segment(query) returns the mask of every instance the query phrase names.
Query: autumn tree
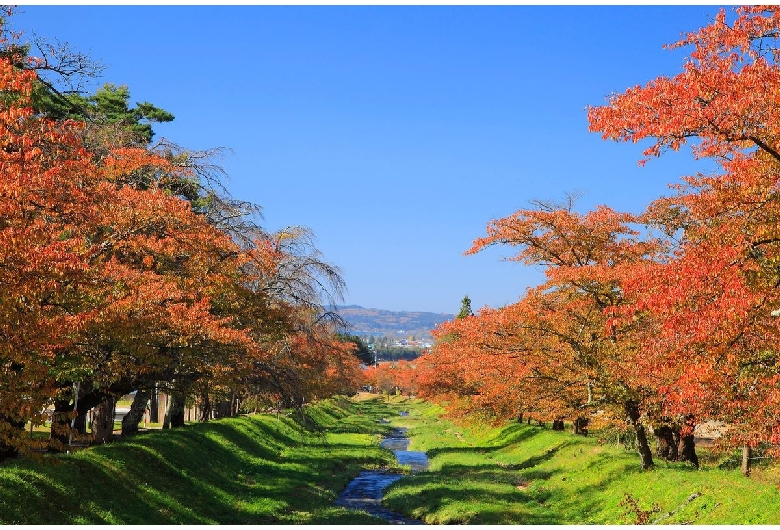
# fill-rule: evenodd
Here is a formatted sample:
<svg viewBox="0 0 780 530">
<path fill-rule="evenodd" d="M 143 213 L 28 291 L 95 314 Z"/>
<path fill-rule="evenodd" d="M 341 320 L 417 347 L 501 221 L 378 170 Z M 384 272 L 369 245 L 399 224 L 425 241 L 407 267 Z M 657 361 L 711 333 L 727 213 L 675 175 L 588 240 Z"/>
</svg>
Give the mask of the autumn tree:
<svg viewBox="0 0 780 530">
<path fill-rule="evenodd" d="M 575 198 L 570 196 L 564 204 L 536 201 L 532 209 L 521 210 L 510 216 L 489 223 L 486 237 L 477 239 L 467 253 L 472 254 L 492 245 L 505 245 L 519 248 L 517 254 L 509 259 L 531 265 L 544 266 L 547 280 L 541 287 L 529 290 L 519 303 L 497 310 L 484 311 L 476 316 L 458 320 L 436 331 L 446 338 L 434 347 L 433 358 L 456 356 L 463 392 L 473 395 L 469 400 L 507 404 L 497 411 L 503 418 L 533 411 L 544 419 L 552 421 L 567 416 L 578 426 L 582 426 L 591 411 L 607 409 L 615 417 L 625 416 L 636 433 L 643 467 L 652 466 L 652 458 L 645 432 L 644 404 L 650 390 L 632 383 L 631 374 L 636 372 L 633 360 L 639 350 L 628 328 L 618 329 L 611 325 L 610 313 L 626 303 L 621 286 L 622 270 L 652 257 L 659 249 L 657 241 L 640 239 L 638 232 L 629 226 L 637 220 L 632 215 L 619 213 L 603 206 L 582 216 L 574 210 Z"/>
<path fill-rule="evenodd" d="M 43 410 L 53 403 L 55 412 L 50 449 L 59 450 L 73 437 L 75 420 L 97 405 L 95 437 L 108 440 L 113 434 L 113 399 L 136 389 L 136 401 L 123 424 L 123 432 L 132 432 L 152 388 L 163 388 L 177 405 L 197 394 L 205 411 L 227 399 L 231 404 L 252 393 L 272 394 L 279 404 L 299 407 L 310 400 L 359 389 L 363 379 L 354 344 L 335 333 L 345 324 L 333 310 L 345 287 L 339 269 L 322 258 L 308 229 L 294 226 L 271 234 L 261 227 L 259 206 L 230 197 L 220 180 L 225 173 L 215 160 L 220 150 L 194 152 L 161 138 L 153 144 L 152 123 L 172 120 L 172 115 L 146 102 L 130 106 L 128 88 L 106 85 L 90 97 L 79 88 L 62 91 L 49 74 L 69 82 L 96 71 L 85 56 L 45 45 L 41 57 L 30 57 L 30 46 L 7 40 L 0 43 L 0 319 L 0 459 L 34 447 L 23 425 L 43 423 Z M 172 408 L 166 422 L 172 426 L 183 423 L 181 409 Z"/>
<path fill-rule="evenodd" d="M 4 340 L 0 356 L 0 451 L 3 457 L 32 447 L 22 428 L 26 421 L 42 422 L 41 411 L 52 401 L 55 405 L 54 442 L 69 440 L 69 420 L 114 395 L 134 389 L 141 377 L 177 382 L 185 375 L 207 376 L 209 366 L 220 366 L 226 349 L 250 350 L 253 344 L 245 332 L 231 325 L 231 316 L 217 315 L 209 297 L 231 290 L 240 280 L 240 249 L 230 237 L 209 223 L 206 216 L 196 214 L 190 205 L 150 180 L 143 186 L 134 185 L 136 175 L 186 175 L 187 170 L 143 149 L 108 144 L 99 156 L 88 150 L 83 134 L 85 125 L 72 120 L 54 120 L 33 109 L 37 77 L 33 68 L 20 68 L 14 57 L 8 56 L 1 61 L 3 102 L 0 110 L 1 166 L 0 184 L 2 257 L 0 275 L 0 331 Z"/>
<path fill-rule="evenodd" d="M 406 394 L 412 396 L 416 395 L 418 390 L 418 380 L 417 361 L 397 360 L 399 361 L 384 362 L 368 368 L 365 375 L 365 383 L 371 386 L 373 391 L 378 391 L 387 394 L 393 394 L 397 393 Z"/>
<path fill-rule="evenodd" d="M 373 359 L 373 355 L 367 344 L 361 337 L 347 333 L 336 333 L 336 339 L 342 342 L 346 342 L 354 344 L 355 348 L 355 356 L 363 363 L 367 365 L 372 363 Z"/>
<path fill-rule="evenodd" d="M 712 160 L 720 169 L 713 174 L 685 177 L 676 196 L 656 201 L 648 210 L 648 221 L 667 233 L 676 245 L 668 260 L 636 274 L 627 287 L 638 295 L 635 310 L 629 317 L 648 314 L 659 320 L 660 333 L 647 346 L 658 354 L 659 366 L 674 366 L 665 382 L 666 407 L 673 411 L 692 410 L 698 417 L 722 419 L 734 426 L 729 431 L 732 442 L 755 448 L 759 443 L 778 444 L 780 428 L 778 384 L 780 366 L 777 351 L 778 322 L 771 314 L 780 306 L 778 256 L 778 206 L 777 183 L 780 158 L 777 91 L 780 86 L 777 43 L 780 14 L 777 6 L 751 6 L 738 8 L 732 22 L 723 9 L 711 23 L 670 46 L 692 48 L 680 75 L 659 78 L 610 97 L 606 105 L 589 109 L 590 128 L 608 139 L 637 142 L 645 139 L 651 142 L 644 153 L 647 158 L 690 145 L 694 157 Z"/>
</svg>

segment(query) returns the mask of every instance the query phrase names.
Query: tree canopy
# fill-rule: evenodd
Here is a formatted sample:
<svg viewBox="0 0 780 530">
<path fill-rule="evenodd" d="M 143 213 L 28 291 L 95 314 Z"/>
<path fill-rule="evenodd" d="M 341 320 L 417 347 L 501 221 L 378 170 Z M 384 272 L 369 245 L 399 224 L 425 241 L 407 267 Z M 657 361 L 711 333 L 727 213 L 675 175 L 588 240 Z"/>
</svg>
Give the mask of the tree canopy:
<svg viewBox="0 0 780 530">
<path fill-rule="evenodd" d="M 780 358 L 777 347 L 780 300 L 780 255 L 778 181 L 780 167 L 777 92 L 780 88 L 779 9 L 775 6 L 737 7 L 732 21 L 723 9 L 712 22 L 669 46 L 691 50 L 680 75 L 662 76 L 607 98 L 606 104 L 588 108 L 589 129 L 612 141 L 647 143 L 641 163 L 688 145 L 696 158 L 712 160 L 720 171 L 683 177 L 672 196 L 657 198 L 639 215 L 616 212 L 605 205 L 580 215 L 571 198 L 561 204 L 540 202 L 489 224 L 486 236 L 476 239 L 467 255 L 497 244 L 519 249 L 512 260 L 545 268 L 547 282 L 528 291 L 519 303 L 496 310 L 485 308 L 474 317 L 459 319 L 442 327 L 435 350 L 420 360 L 421 392 L 447 401 L 459 409 L 489 411 L 493 417 L 509 418 L 531 413 L 545 421 L 582 416 L 635 429 L 643 468 L 654 465 L 643 430 L 652 425 L 658 437 L 668 427 L 685 443 L 678 457 L 697 462 L 692 446 L 692 430 L 698 421 L 721 420 L 730 426 L 723 442 L 753 448 L 760 445 L 775 453 L 780 441 Z"/>
<path fill-rule="evenodd" d="M 146 102 L 130 107 L 128 87 L 106 84 L 91 96 L 60 91 L 39 76 L 41 66 L 52 65 L 52 58 L 28 57 L 29 47 L 5 39 L 0 62 L 0 344 L 0 458 L 35 448 L 24 424 L 42 424 L 47 406 L 56 411 L 49 448 L 57 450 L 69 439 L 73 418 L 128 392 L 160 387 L 173 396 L 196 396 L 206 410 L 212 402 L 234 395 L 259 397 L 297 407 L 309 400 L 359 389 L 362 377 L 354 344 L 335 335 L 338 318 L 325 309 L 340 299 L 344 285 L 338 268 L 322 259 L 307 228 L 293 227 L 271 234 L 258 223 L 258 206 L 231 198 L 219 181 L 221 171 L 206 153 L 188 151 L 164 140 L 153 143 L 152 123 L 173 120 L 173 115 Z"/>
</svg>

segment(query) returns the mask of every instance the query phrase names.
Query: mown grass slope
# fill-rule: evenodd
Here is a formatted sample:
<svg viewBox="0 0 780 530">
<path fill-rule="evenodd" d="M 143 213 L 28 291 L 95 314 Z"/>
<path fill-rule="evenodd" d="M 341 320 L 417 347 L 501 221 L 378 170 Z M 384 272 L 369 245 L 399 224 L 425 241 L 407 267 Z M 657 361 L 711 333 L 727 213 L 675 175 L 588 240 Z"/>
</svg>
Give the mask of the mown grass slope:
<svg viewBox="0 0 780 530">
<path fill-rule="evenodd" d="M 392 454 L 377 445 L 383 433 L 392 426 L 406 426 L 412 442 L 410 449 L 428 452 L 431 469 L 392 483 L 385 496 L 386 507 L 433 524 L 632 524 L 640 522 L 682 524 L 780 524 L 780 476 L 774 467 L 758 468 L 750 479 L 741 476 L 738 470 L 718 468 L 725 456 L 699 451 L 704 464 L 699 471 L 686 464 L 658 461 L 654 471 L 641 471 L 637 455 L 598 433 L 585 438 L 532 425 L 514 423 L 500 428 L 485 426 L 467 428 L 442 419 L 439 407 L 420 401 L 394 397 L 357 400 L 333 399 L 306 408 L 307 417 L 260 415 L 191 425 L 179 430 L 142 433 L 127 440 L 66 455 L 45 455 L 38 459 L 26 458 L 0 463 L 0 524 L 384 524 L 383 520 L 332 505 L 337 495 L 361 469 L 395 465 Z M 377 422 L 382 417 L 392 420 L 390 425 Z"/>
<path fill-rule="evenodd" d="M 260 415 L 189 425 L 182 429 L 142 433 L 129 439 L 69 454 L 18 459 L 0 464 L 0 524 L 272 524 L 276 523 L 331 524 L 382 523 L 373 517 L 333 506 L 333 501 L 350 479 L 362 469 L 391 464 L 393 454 L 378 447 L 379 435 L 388 428 L 376 421 L 388 414 L 386 405 L 379 400 L 355 402 L 344 399 L 334 399 L 306 408 L 308 430 L 301 428 L 301 417 Z"/>
<path fill-rule="evenodd" d="M 411 399 L 402 405 L 411 414 L 394 420 L 394 424 L 408 427 L 412 450 L 426 451 L 430 457 L 431 470 L 401 480 L 390 486 L 385 496 L 385 506 L 435 524 L 635 524 L 639 522 L 673 524 L 780 524 L 780 493 L 776 468 L 757 469 L 751 478 L 744 478 L 737 469 L 720 469 L 719 464 L 727 457 L 698 450 L 704 463 L 700 471 L 687 464 L 657 460 L 655 470 L 642 471 L 636 454 L 615 443 L 601 439 L 597 433 L 587 438 L 532 425 L 515 423 L 499 428 L 484 426 L 469 429 L 441 419 L 438 407 Z"/>
</svg>

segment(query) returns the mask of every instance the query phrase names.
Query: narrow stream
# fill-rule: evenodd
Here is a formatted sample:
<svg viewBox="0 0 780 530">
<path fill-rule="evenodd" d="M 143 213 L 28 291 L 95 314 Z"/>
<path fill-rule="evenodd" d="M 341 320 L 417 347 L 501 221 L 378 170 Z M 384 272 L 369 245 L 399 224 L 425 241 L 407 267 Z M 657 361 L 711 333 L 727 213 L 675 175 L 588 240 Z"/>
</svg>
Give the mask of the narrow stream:
<svg viewBox="0 0 780 530">
<path fill-rule="evenodd" d="M 382 506 L 381 502 L 385 489 L 405 475 L 384 470 L 365 470 L 357 477 L 351 481 L 334 502 L 338 506 L 364 511 L 374 516 L 384 519 L 392 524 L 425 524 L 420 521 L 392 511 Z M 394 428 L 380 443 L 381 447 L 392 450 L 400 464 L 410 466 L 413 473 L 428 469 L 428 458 L 424 452 L 407 450 L 410 441 L 406 434 L 406 428 Z"/>
</svg>

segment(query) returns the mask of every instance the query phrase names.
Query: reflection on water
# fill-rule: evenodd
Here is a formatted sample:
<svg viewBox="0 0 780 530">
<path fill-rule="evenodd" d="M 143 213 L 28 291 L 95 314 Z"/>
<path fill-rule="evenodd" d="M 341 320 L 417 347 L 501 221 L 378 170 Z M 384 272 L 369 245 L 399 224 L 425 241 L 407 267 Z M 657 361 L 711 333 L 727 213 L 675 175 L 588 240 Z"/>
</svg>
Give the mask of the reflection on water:
<svg viewBox="0 0 780 530">
<path fill-rule="evenodd" d="M 427 455 L 423 452 L 406 450 L 411 442 L 406 436 L 406 428 L 396 428 L 388 434 L 386 438 L 380 443 L 380 446 L 393 451 L 398 461 L 402 465 L 410 465 L 412 472 L 424 471 L 428 469 L 428 460 Z"/>
<path fill-rule="evenodd" d="M 382 506 L 381 501 L 385 489 L 394 482 L 402 478 L 401 474 L 378 470 L 367 470 L 351 481 L 335 501 L 336 505 L 352 509 L 361 510 L 394 524 L 424 524 L 420 521 L 410 518 L 392 511 Z M 395 428 L 380 443 L 381 447 L 392 450 L 400 464 L 410 466 L 412 472 L 428 470 L 428 458 L 424 452 L 407 450 L 410 442 L 406 435 L 406 428 Z"/>
</svg>

